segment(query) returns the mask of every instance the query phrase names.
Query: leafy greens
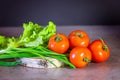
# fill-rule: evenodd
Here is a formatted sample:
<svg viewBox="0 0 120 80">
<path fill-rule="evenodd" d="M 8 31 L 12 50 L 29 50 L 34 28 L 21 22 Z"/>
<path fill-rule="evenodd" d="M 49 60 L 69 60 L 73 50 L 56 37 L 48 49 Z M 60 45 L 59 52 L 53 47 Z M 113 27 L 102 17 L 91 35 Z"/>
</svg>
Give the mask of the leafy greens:
<svg viewBox="0 0 120 80">
<path fill-rule="evenodd" d="M 19 36 L 21 37 L 16 38 L 14 37 L 6 39 L 2 39 L 4 40 L 0 41 L 1 45 L 3 45 L 3 43 L 4 43 L 5 46 L 7 44 L 9 46 L 6 46 L 11 48 L 22 47 L 29 47 L 42 45 L 43 46 L 47 46 L 47 44 L 49 40 L 50 37 L 56 33 L 56 25 L 51 21 L 50 21 L 47 26 L 43 27 L 45 26 L 39 26 L 41 25 L 32 22 L 26 23 L 23 24 L 24 31 L 23 31 L 22 35 Z M 8 43 L 5 44 L 4 42 L 6 41 L 7 39 Z M 3 46 L 1 46 L 3 47 L 5 47 Z"/>
</svg>

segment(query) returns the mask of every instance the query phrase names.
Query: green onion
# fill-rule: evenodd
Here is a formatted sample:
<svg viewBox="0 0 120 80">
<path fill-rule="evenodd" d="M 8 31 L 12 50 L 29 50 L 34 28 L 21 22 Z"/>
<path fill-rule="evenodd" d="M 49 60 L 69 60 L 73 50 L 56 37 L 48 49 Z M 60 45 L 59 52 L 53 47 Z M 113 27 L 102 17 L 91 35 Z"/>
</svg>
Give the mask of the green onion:
<svg viewBox="0 0 120 80">
<path fill-rule="evenodd" d="M 8 62 L 4 61 L 0 61 L 0 66 L 16 66 L 20 64 L 22 63 L 20 61 Z"/>
<path fill-rule="evenodd" d="M 64 63 L 72 68 L 75 68 L 75 66 L 69 62 L 69 61 L 66 55 L 62 54 L 59 54 L 48 49 L 42 46 L 36 46 L 38 47 L 34 47 L 20 48 L 10 48 L 5 51 L 4 54 L 0 54 L 0 59 L 15 58 L 31 57 L 39 57 L 46 60 L 52 64 L 56 67 L 56 66 L 53 62 L 46 58 L 46 57 L 50 57 L 58 60 Z"/>
</svg>

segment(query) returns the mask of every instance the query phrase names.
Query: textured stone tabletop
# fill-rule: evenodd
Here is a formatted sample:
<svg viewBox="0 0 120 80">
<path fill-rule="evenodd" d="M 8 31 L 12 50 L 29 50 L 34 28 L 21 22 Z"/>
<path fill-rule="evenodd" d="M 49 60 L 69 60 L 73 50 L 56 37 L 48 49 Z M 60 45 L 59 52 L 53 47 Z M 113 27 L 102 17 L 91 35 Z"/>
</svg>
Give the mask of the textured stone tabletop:
<svg viewBox="0 0 120 80">
<path fill-rule="evenodd" d="M 120 26 L 57 26 L 57 32 L 60 32 L 66 34 L 67 36 L 69 32 L 73 30 L 78 29 L 85 30 L 87 32 L 91 39 L 91 41 L 98 38 L 98 36 L 102 37 L 110 47 L 111 51 L 111 55 L 109 59 L 105 62 L 101 63 L 90 63 L 87 67 L 80 69 L 61 68 L 53 69 L 41 69 L 29 68 L 21 66 L 11 67 L 0 67 L 0 80 L 120 80 Z M 12 36 L 14 35 L 15 36 L 19 35 L 22 31 L 23 29 L 20 27 L 1 27 L 0 29 L 0 33 L 1 35 Z"/>
</svg>

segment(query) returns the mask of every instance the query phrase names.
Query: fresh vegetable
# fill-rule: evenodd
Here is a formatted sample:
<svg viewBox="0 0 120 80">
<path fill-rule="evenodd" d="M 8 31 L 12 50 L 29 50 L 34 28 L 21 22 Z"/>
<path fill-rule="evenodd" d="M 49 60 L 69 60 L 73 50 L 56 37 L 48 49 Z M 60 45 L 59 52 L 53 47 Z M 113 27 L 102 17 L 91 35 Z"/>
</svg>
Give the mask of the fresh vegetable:
<svg viewBox="0 0 120 80">
<path fill-rule="evenodd" d="M 4 36 L 0 35 L 0 50 L 3 49 L 5 49 L 7 46 L 7 38 Z"/>
<path fill-rule="evenodd" d="M 90 51 L 91 49 L 92 55 L 92 61 L 94 62 L 98 62 L 96 63 L 100 62 L 103 62 L 107 60 L 110 56 L 110 49 L 107 44 L 102 40 L 104 39 L 100 39 L 98 40 L 94 40 L 89 46 Z"/>
<path fill-rule="evenodd" d="M 58 60 L 66 64 L 67 66 L 68 64 L 71 68 L 75 68 L 75 66 L 69 62 L 69 61 L 66 55 L 62 54 L 59 54 L 52 51 L 42 46 L 35 46 L 37 47 L 33 47 L 21 48 L 10 48 L 3 52 L 5 53 L 1 54 L 0 55 L 0 59 L 16 58 L 33 57 L 39 57 L 46 60 L 55 66 L 55 64 L 54 64 L 49 60 L 45 57 L 50 57 Z M 6 62 L 7 64 L 7 66 L 11 66 L 12 64 L 12 62 Z M 3 66 L 3 64 L 0 64 L 0 66 Z M 17 64 L 15 61 L 16 65 L 17 65 Z"/>
<path fill-rule="evenodd" d="M 89 43 L 90 43 L 90 39 L 88 35 L 85 31 L 81 30 L 75 30 L 71 32 L 68 37 L 70 45 L 70 48 L 73 49 L 75 47 L 88 47 Z"/>
<path fill-rule="evenodd" d="M 69 47 L 69 42 L 67 38 L 68 37 L 63 34 L 59 33 L 54 35 L 50 38 L 48 45 L 48 48 L 51 50 L 61 54 L 65 53 L 68 49 Z"/>
<path fill-rule="evenodd" d="M 82 68 L 88 65 L 88 64 L 91 60 L 92 56 L 91 52 L 88 48 L 76 47 L 71 50 L 69 60 L 70 58 L 70 62 L 78 68 Z"/>
<path fill-rule="evenodd" d="M 9 43 L 8 42 L 8 47 L 14 47 L 12 48 L 17 47 L 22 47 L 20 46 L 24 47 L 39 46 L 39 45 L 46 46 L 47 46 L 48 42 L 50 37 L 56 33 L 56 25 L 52 22 L 50 21 L 46 27 L 41 26 L 35 23 L 35 24 L 31 22 L 27 23 L 24 23 L 23 26 L 24 30 L 22 35 L 20 37 L 16 38 L 13 37 L 8 39 Z"/>
</svg>

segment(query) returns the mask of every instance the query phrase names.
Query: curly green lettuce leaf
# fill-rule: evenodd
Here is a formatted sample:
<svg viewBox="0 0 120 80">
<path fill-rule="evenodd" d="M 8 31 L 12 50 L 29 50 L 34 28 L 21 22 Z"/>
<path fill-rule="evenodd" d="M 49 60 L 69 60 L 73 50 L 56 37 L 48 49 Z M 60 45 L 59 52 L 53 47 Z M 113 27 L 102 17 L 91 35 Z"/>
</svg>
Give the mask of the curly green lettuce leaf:
<svg viewBox="0 0 120 80">
<path fill-rule="evenodd" d="M 43 27 L 35 23 L 35 24 L 32 22 L 28 22 L 30 23 L 24 23 L 23 26 L 23 30 L 24 28 L 22 35 L 19 35 L 21 36 L 17 38 L 13 37 L 8 39 L 8 43 L 9 41 L 8 46 L 9 47 L 13 48 L 18 47 L 22 47 L 20 46 L 24 47 L 24 44 L 34 40 L 39 36 L 37 36 L 39 32 L 43 29 Z"/>
<path fill-rule="evenodd" d="M 43 45 L 43 46 L 47 46 L 48 40 L 49 42 L 50 37 L 56 33 L 56 25 L 52 22 L 50 21 L 47 26 L 41 26 L 38 24 L 32 22 L 26 23 L 23 24 L 23 28 L 24 28 L 22 35 L 19 35 L 21 36 L 17 38 L 11 37 L 13 38 L 9 38 L 9 39 L 8 42 L 9 40 L 8 47 L 14 48 L 17 47 L 29 47 Z"/>
<path fill-rule="evenodd" d="M 40 31 L 43 30 L 43 27 L 39 25 L 36 23 L 35 24 L 32 22 L 28 22 L 30 23 L 24 23 L 23 26 L 24 30 L 22 36 L 20 38 L 21 42 L 28 42 L 32 41 L 38 37 L 39 36 L 37 36 Z"/>
<path fill-rule="evenodd" d="M 8 44 L 7 40 L 8 39 L 4 36 L 0 35 L 0 50 L 6 48 L 7 46 L 7 42 Z"/>
<path fill-rule="evenodd" d="M 44 45 L 42 46 L 47 46 L 49 40 L 51 36 L 55 34 L 56 32 L 56 25 L 52 22 L 50 21 L 47 26 L 46 26 L 37 34 L 36 35 L 37 37 L 32 41 L 25 43 L 26 48 L 27 47 L 34 46 Z"/>
<path fill-rule="evenodd" d="M 23 43 L 19 41 L 19 38 L 11 37 L 12 38 L 8 38 L 8 41 L 7 48 L 14 48 L 19 47 L 25 45 Z"/>
</svg>

